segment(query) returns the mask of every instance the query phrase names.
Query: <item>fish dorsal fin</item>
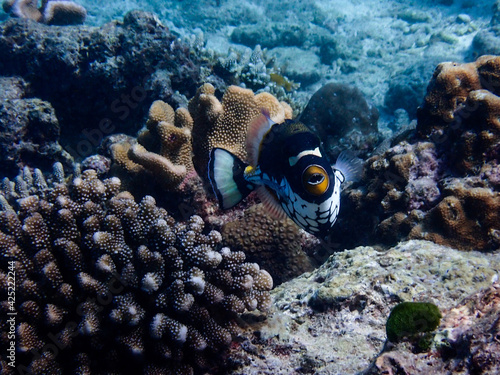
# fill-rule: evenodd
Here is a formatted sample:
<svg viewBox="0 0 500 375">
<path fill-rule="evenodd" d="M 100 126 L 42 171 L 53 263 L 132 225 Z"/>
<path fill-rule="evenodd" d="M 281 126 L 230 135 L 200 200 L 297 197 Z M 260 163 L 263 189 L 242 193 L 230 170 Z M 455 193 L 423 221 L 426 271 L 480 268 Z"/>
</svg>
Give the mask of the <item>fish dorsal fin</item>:
<svg viewBox="0 0 500 375">
<path fill-rule="evenodd" d="M 261 114 L 252 121 L 249 126 L 248 129 L 246 141 L 247 150 L 249 155 L 251 164 L 255 167 L 257 165 L 261 143 L 266 133 L 270 130 L 274 123 L 270 118 L 269 111 L 265 109 L 261 109 Z"/>
<path fill-rule="evenodd" d="M 257 187 L 256 191 L 262 203 L 267 210 L 270 216 L 271 216 L 276 220 L 282 220 L 288 216 L 282 208 L 275 195 L 269 191 L 264 185 Z"/>
</svg>

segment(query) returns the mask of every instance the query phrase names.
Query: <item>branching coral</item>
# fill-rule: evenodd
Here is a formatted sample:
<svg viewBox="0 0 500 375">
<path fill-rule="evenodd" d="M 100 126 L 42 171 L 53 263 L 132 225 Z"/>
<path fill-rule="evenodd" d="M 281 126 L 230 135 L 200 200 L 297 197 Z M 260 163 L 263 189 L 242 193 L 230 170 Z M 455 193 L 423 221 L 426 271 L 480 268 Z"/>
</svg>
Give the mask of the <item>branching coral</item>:
<svg viewBox="0 0 500 375">
<path fill-rule="evenodd" d="M 39 8 L 39 0 L 4 0 L 3 4 L 3 8 L 6 13 L 10 13 L 12 16 L 31 19 L 35 21 L 51 25 L 71 25 L 82 24 L 85 20 L 87 12 L 84 7 L 68 0 L 42 0 L 41 6 Z"/>
<path fill-rule="evenodd" d="M 238 331 L 233 319 L 245 310 L 266 310 L 270 305 L 269 291 L 272 286 L 272 277 L 256 264 L 245 262 L 245 253 L 221 247 L 221 234 L 215 231 L 205 232 L 203 220 L 194 215 L 185 223 L 177 222 L 148 195 L 138 204 L 129 192 L 120 192 L 120 179 L 99 180 L 94 170 L 88 170 L 65 184 L 62 169 L 58 168 L 53 183 L 47 183 L 39 171 L 31 174 L 28 169 L 14 182 L 6 180 L 0 200 L 0 233 L 1 269 L 6 270 L 8 261 L 15 261 L 18 311 L 16 326 L 18 341 L 16 360 L 22 370 L 36 374 L 63 373 L 100 373 L 189 374 L 210 369 L 222 358 L 218 355 L 231 343 L 231 335 Z M 7 291 L 6 283 L 2 282 L 0 308 L 5 314 Z M 1 352 L 6 352 L 7 336 L 2 334 L 0 340 Z M 6 272 L 0 271 L 0 280 L 6 280 Z M 8 327 L 2 322 L 2 333 Z"/>
<path fill-rule="evenodd" d="M 193 120 L 186 109 L 180 107 L 175 113 L 171 106 L 162 101 L 155 101 L 150 108 L 146 129 L 141 132 L 137 139 L 138 143 L 125 139 L 111 145 L 110 149 L 114 161 L 132 175 L 152 173 L 161 186 L 169 191 L 174 191 L 179 189 L 181 183 L 188 174 L 193 171 L 192 157 L 191 134 Z"/>
</svg>

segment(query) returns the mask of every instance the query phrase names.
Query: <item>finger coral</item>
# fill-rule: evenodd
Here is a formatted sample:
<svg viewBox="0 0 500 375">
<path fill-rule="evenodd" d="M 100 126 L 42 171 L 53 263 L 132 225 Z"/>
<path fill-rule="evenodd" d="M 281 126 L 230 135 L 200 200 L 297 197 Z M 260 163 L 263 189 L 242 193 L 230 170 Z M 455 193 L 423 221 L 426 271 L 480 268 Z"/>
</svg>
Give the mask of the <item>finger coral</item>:
<svg viewBox="0 0 500 375">
<path fill-rule="evenodd" d="M 192 160 L 191 132 L 193 125 L 193 121 L 188 111 L 180 107 L 175 113 L 171 106 L 162 101 L 155 101 L 150 108 L 147 126 L 139 135 L 136 142 L 129 139 L 124 139 L 110 146 L 111 153 L 114 161 L 129 173 L 145 175 L 149 173 L 157 180 L 162 187 L 168 191 L 176 191 L 188 173 L 194 171 Z"/>
<path fill-rule="evenodd" d="M 27 169 L 14 181 L 4 180 L 0 203 L 0 269 L 5 270 L 12 261 L 16 272 L 18 314 L 16 318 L 18 345 L 16 357 L 17 370 L 35 374 L 72 373 L 157 374 L 189 374 L 209 371 L 214 366 L 221 365 L 221 356 L 237 330 L 234 318 L 246 310 L 266 310 L 270 305 L 271 276 L 254 263 L 245 262 L 245 253 L 221 246 L 221 234 L 216 231 L 205 231 L 201 217 L 192 216 L 185 222 L 177 222 L 148 195 L 137 203 L 131 194 L 122 190 L 119 178 L 100 180 L 94 170 L 87 170 L 67 183 L 60 165 L 51 180 L 47 181 L 38 170 L 31 172 Z M 2 283 L 0 309 L 6 314 L 7 287 L 5 271 L 0 271 Z M 0 347 L 4 353 L 8 344 L 7 335 L 1 334 Z M 2 321 L 1 330 L 6 333 L 7 325 Z"/>
<path fill-rule="evenodd" d="M 25 18 L 51 25 L 71 25 L 82 24 L 85 20 L 87 12 L 84 7 L 71 1 L 65 0 L 42 0 L 40 8 L 38 0 L 4 0 L 3 5 L 5 12 L 9 13 L 13 16 L 21 18 Z"/>
</svg>

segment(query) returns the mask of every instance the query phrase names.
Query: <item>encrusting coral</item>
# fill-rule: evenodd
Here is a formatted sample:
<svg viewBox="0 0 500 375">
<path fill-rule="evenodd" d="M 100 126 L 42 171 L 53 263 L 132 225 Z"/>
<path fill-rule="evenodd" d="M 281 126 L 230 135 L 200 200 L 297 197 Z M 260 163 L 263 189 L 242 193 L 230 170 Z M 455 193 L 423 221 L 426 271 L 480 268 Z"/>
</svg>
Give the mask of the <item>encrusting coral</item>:
<svg viewBox="0 0 500 375">
<path fill-rule="evenodd" d="M 221 246 L 221 234 L 216 231 L 205 232 L 201 217 L 192 216 L 185 222 L 177 222 L 148 195 L 137 204 L 130 193 L 122 190 L 119 178 L 99 180 L 94 170 L 87 170 L 67 184 L 60 164 L 48 183 L 39 170 L 32 172 L 27 168 L 14 181 L 4 180 L 0 197 L 0 233 L 1 269 L 6 271 L 9 262 L 14 262 L 17 289 L 16 302 L 18 314 L 16 318 L 17 346 L 16 362 L 20 371 L 36 374 L 68 373 L 100 373 L 189 374 L 207 371 L 221 365 L 221 355 L 238 329 L 234 319 L 245 310 L 265 310 L 271 305 L 269 292 L 273 283 L 269 274 L 254 263 L 245 262 L 245 253 Z M 0 270 L 1 290 L 0 310 L 7 313 L 7 273 Z M 0 346 L 3 353 L 7 352 L 7 323 L 3 319 L 1 326 Z"/>
<path fill-rule="evenodd" d="M 82 24 L 85 20 L 87 12 L 84 7 L 72 1 L 64 0 L 42 0 L 40 8 L 38 0 L 4 0 L 3 4 L 3 8 L 5 12 L 10 14 L 15 17 L 23 18 L 27 18 L 32 20 L 50 25 L 71 25 Z"/>
<path fill-rule="evenodd" d="M 310 260 L 302 249 L 303 235 L 300 229 L 293 221 L 288 218 L 277 220 L 270 216 L 263 204 L 257 204 L 244 211 L 244 217 L 228 223 L 223 226 L 221 233 L 225 243 L 233 249 L 244 251 L 249 261 L 256 261 L 270 272 L 276 285 L 289 280 L 305 272 L 311 271 L 313 267 Z"/>
</svg>

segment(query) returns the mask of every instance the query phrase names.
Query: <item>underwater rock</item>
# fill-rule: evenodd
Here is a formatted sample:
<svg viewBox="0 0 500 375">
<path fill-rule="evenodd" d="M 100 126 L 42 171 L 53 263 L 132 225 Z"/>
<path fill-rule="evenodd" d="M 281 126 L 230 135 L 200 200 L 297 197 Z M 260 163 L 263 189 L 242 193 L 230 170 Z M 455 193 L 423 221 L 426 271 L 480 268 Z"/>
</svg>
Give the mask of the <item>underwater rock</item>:
<svg viewBox="0 0 500 375">
<path fill-rule="evenodd" d="M 301 86 L 308 86 L 313 84 L 320 80 L 322 76 L 322 67 L 320 63 L 320 58 L 315 53 L 301 49 L 297 47 L 277 47 L 268 51 L 267 55 L 276 60 L 276 63 L 282 73 L 295 82 L 300 83 Z"/>
<path fill-rule="evenodd" d="M 441 328 L 451 317 L 455 322 L 457 338 L 462 331 L 465 337 L 467 330 L 461 331 L 459 323 L 460 315 L 454 312 L 457 302 L 483 288 L 487 288 L 499 277 L 500 255 L 474 252 L 463 252 L 424 241 L 409 241 L 384 251 L 369 247 L 360 247 L 334 254 L 319 268 L 276 287 L 272 293 L 275 302 L 268 315 L 259 322 L 250 323 L 251 330 L 243 336 L 243 348 L 254 347 L 244 353 L 240 352 L 231 357 L 241 365 L 232 373 L 239 374 L 269 373 L 283 375 L 291 374 L 291 368 L 299 374 L 308 362 L 309 373 L 326 374 L 351 374 L 365 372 L 384 347 L 387 338 L 385 328 L 387 319 L 393 307 L 402 301 L 431 302 L 438 306 L 442 313 Z M 467 342 L 493 343 L 496 336 L 488 334 L 498 332 L 498 323 L 493 330 L 473 331 L 478 336 L 469 336 L 463 347 L 458 339 L 446 360 L 450 365 L 461 358 L 461 349 L 467 350 Z M 498 361 L 498 342 L 490 349 L 483 344 L 485 357 Z M 492 324 L 498 317 L 498 306 L 495 313 L 491 303 L 488 310 L 493 316 L 482 318 Z M 466 312 L 467 319 L 475 320 L 472 310 Z M 424 366 L 425 357 L 419 363 Z M 485 299 L 483 304 L 488 304 L 489 300 Z"/>
<path fill-rule="evenodd" d="M 73 159 L 61 146 L 59 142 L 60 134 L 60 126 L 54 110 L 50 103 L 37 99 L 18 98 L 14 99 L 7 98 L 0 101 L 0 175 L 13 177 L 26 165 L 36 164 L 39 168 L 46 169 L 50 168 L 54 162 L 61 162 L 68 167 L 72 166 Z M 11 80 L 16 85 L 10 85 L 3 95 L 12 97 L 23 93 L 25 82 L 16 78 Z"/>
<path fill-rule="evenodd" d="M 0 66 L 3 74 L 20 76 L 29 83 L 33 96 L 51 103 L 57 114 L 61 128 L 61 139 L 70 153 L 83 159 L 93 153 L 104 137 L 117 132 L 136 133 L 150 104 L 155 98 L 174 103 L 174 91 L 191 98 L 199 85 L 201 61 L 151 13 L 132 11 L 124 16 L 123 22 L 114 21 L 100 27 L 78 26 L 52 27 L 24 19 L 12 19 L 0 24 Z"/>
<path fill-rule="evenodd" d="M 368 103 L 359 89 L 340 83 L 328 83 L 314 93 L 300 117 L 301 121 L 315 132 L 324 141 L 324 148 L 331 158 L 333 162 L 343 149 L 351 149 L 365 153 L 371 151 L 378 140 L 378 131 L 377 122 L 379 117 L 378 110 L 372 105 Z"/>
<path fill-rule="evenodd" d="M 431 348 L 423 353 L 415 353 L 406 345 L 398 345 L 378 356 L 366 375 L 385 374 L 403 372 L 409 373 L 434 374 L 454 373 L 469 374 L 483 373 L 488 374 L 495 374 L 500 373 L 500 344 L 498 338 L 500 334 L 499 320 L 500 316 L 500 284 L 497 282 L 466 298 L 456 306 L 446 311 L 436 334 L 430 344 Z"/>
<path fill-rule="evenodd" d="M 500 24 L 487 29 L 480 30 L 473 39 L 472 48 L 477 56 L 486 55 L 500 55 Z"/>
<path fill-rule="evenodd" d="M 303 26 L 305 25 L 285 23 L 273 22 L 271 23 L 239 26 L 233 30 L 230 37 L 232 42 L 246 45 L 253 48 L 258 44 L 265 48 L 272 48 L 282 46 L 293 46 L 297 47 L 301 46 L 306 42 L 308 34 L 307 29 Z"/>
<path fill-rule="evenodd" d="M 399 108 L 405 109 L 413 120 L 416 116 L 417 108 L 425 94 L 429 79 L 435 69 L 436 63 L 427 60 L 391 75 L 387 92 L 384 99 L 384 105 L 389 111 L 393 112 Z"/>
<path fill-rule="evenodd" d="M 84 7 L 72 1 L 62 0 L 43 0 L 40 7 L 38 7 L 39 1 L 11 0 L 4 0 L 3 5 L 4 11 L 14 17 L 25 18 L 51 25 L 73 25 L 82 24 L 85 20 L 87 13 Z"/>
</svg>

